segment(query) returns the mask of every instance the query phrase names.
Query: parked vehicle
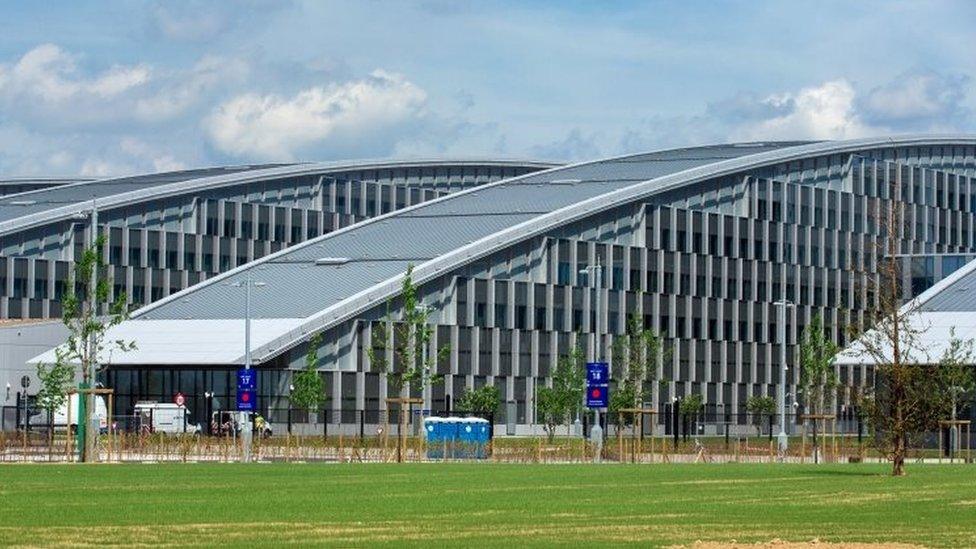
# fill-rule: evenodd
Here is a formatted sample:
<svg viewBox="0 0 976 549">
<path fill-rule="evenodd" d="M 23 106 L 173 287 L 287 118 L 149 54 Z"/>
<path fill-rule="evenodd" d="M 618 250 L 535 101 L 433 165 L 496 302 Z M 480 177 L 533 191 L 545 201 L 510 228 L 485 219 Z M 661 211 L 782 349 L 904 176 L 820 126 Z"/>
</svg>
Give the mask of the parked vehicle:
<svg viewBox="0 0 976 549">
<path fill-rule="evenodd" d="M 79 398 L 79 393 L 74 393 L 69 395 L 64 404 L 55 410 L 51 417 L 50 422 L 51 427 L 57 430 L 62 430 L 69 427 L 71 431 L 76 430 L 78 424 Z M 94 415 L 98 418 L 100 430 L 105 433 L 108 428 L 108 413 L 104 397 L 96 394 Z M 38 409 L 36 414 L 31 417 L 31 424 L 36 425 L 47 425 L 48 421 L 47 410 L 42 409 Z M 70 425 L 68 424 L 69 416 L 69 406 L 70 408 Z"/>
<path fill-rule="evenodd" d="M 190 422 L 190 413 L 185 407 L 172 403 L 162 403 L 150 401 L 137 403 L 135 407 L 135 414 L 138 419 L 140 432 L 147 433 L 178 434 L 185 433 L 200 434 L 200 425 Z"/>
</svg>

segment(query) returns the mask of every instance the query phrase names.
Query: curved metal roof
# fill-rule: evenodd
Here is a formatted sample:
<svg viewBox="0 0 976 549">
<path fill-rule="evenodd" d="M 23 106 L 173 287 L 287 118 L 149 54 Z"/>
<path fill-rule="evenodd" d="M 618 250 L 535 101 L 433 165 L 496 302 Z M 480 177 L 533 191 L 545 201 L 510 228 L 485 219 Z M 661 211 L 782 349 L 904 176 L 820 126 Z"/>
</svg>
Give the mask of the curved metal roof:
<svg viewBox="0 0 976 549">
<path fill-rule="evenodd" d="M 292 164 L 269 164 L 215 167 L 80 182 L 27 192 L 0 198 L 0 235 L 70 218 L 80 212 L 87 212 L 94 197 L 100 208 L 105 209 L 177 195 L 199 192 L 203 190 L 290 177 L 350 171 L 394 168 L 482 166 L 550 168 L 558 164 L 537 161 L 464 159 L 454 160 L 371 160 Z"/>
<path fill-rule="evenodd" d="M 234 329 L 227 322 L 244 317 L 241 291 L 228 285 L 245 277 L 245 270 L 253 269 L 254 280 L 265 280 L 268 285 L 252 293 L 252 317 L 257 319 L 253 353 L 256 362 L 265 361 L 307 337 L 308 333 L 336 325 L 397 294 L 407 263 L 415 264 L 414 279 L 421 284 L 459 266 L 556 227 L 659 192 L 747 170 L 810 157 L 875 148 L 920 145 L 976 145 L 974 136 L 910 136 L 820 143 L 751 143 L 678 149 L 577 164 L 513 178 L 461 192 L 359 223 L 253 262 L 143 308 L 119 328 L 119 337 L 152 340 L 159 327 L 191 319 L 194 327 L 207 318 L 226 329 Z M 173 363 L 173 357 L 139 352 L 115 357 L 115 364 Z M 239 342 L 221 351 L 218 363 L 233 364 L 241 362 L 244 332 L 240 327 Z M 184 345 L 197 341 L 201 349 L 213 350 L 213 345 L 186 323 Z M 317 258 L 347 258 L 346 264 L 316 265 Z"/>
</svg>

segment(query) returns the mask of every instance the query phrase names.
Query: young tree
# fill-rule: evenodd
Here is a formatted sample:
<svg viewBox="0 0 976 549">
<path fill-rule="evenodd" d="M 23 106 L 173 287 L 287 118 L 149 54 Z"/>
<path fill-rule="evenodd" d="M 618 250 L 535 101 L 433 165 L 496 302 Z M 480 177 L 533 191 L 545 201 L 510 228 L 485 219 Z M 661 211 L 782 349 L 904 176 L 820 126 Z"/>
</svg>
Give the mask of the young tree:
<svg viewBox="0 0 976 549">
<path fill-rule="evenodd" d="M 536 397 L 536 407 L 537 413 L 546 431 L 548 441 L 551 443 L 554 439 L 556 427 L 563 423 L 566 414 L 566 410 L 562 399 L 556 390 L 550 387 L 542 387 L 538 389 Z"/>
<path fill-rule="evenodd" d="M 679 410 L 682 415 L 687 416 L 695 416 L 703 410 L 704 406 L 704 401 L 702 395 L 698 394 L 691 394 L 684 397 L 680 402 Z"/>
<path fill-rule="evenodd" d="M 67 393 L 74 383 L 75 375 L 75 369 L 60 356 L 63 352 L 60 347 L 55 349 L 56 360 L 52 365 L 37 364 L 37 374 L 41 384 L 40 388 L 36 396 L 38 407 L 54 412 L 67 402 Z"/>
<path fill-rule="evenodd" d="M 614 379 L 618 380 L 610 396 L 609 411 L 619 424 L 621 420 L 618 410 L 630 408 L 639 408 L 649 395 L 644 388 L 645 382 L 654 379 L 658 362 L 665 359 L 668 354 L 661 339 L 655 330 L 645 326 L 642 316 L 634 312 L 628 319 L 626 334 L 614 338 L 613 349 Z"/>
<path fill-rule="evenodd" d="M 309 414 L 314 414 L 322 403 L 326 402 L 325 383 L 318 370 L 318 349 L 321 343 L 321 334 L 316 334 L 308 340 L 308 348 L 305 358 L 305 367 L 295 373 L 292 380 L 292 389 L 290 395 L 290 403 Z"/>
<path fill-rule="evenodd" d="M 398 317 L 394 320 L 388 312 L 380 328 L 372 331 L 372 345 L 367 353 L 371 363 L 373 371 L 385 373 L 399 394 L 405 388 L 421 391 L 428 386 L 441 381 L 441 376 L 434 374 L 436 364 L 450 353 L 450 347 L 444 344 L 432 356 L 424 357 L 424 350 L 428 347 L 432 337 L 432 328 L 428 322 L 429 310 L 418 303 L 418 291 L 412 280 L 413 265 L 409 265 L 403 280 L 399 297 L 402 302 Z M 393 345 L 394 361 L 388 360 L 386 349 Z M 393 298 L 388 304 L 388 310 L 393 307 Z"/>
<path fill-rule="evenodd" d="M 498 388 L 493 385 L 485 385 L 478 389 L 466 389 L 456 401 L 456 408 L 461 411 L 472 412 L 482 414 L 495 414 L 501 402 L 501 394 Z"/>
<path fill-rule="evenodd" d="M 75 264 L 67 285 L 68 290 L 62 298 L 62 320 L 69 332 L 66 342 L 56 350 L 56 362 L 52 369 L 44 369 L 43 373 L 49 380 L 45 398 L 52 403 L 63 397 L 64 381 L 69 376 L 75 378 L 75 365 L 81 365 L 82 388 L 91 388 L 100 369 L 99 359 L 115 351 L 126 352 L 135 348 L 134 342 L 119 340 L 106 341 L 107 332 L 128 318 L 127 299 L 124 293 L 117 295 L 114 301 L 110 301 L 110 283 L 105 277 L 99 277 L 93 288 L 91 283 L 103 266 L 101 253 L 106 237 L 99 235 L 92 246 L 85 249 Z M 89 433 L 87 428 L 94 413 L 94 394 L 84 394 L 84 417 L 78 417 L 79 446 L 82 462 L 95 460 L 95 445 L 97 433 Z M 39 376 L 43 372 L 39 366 Z"/>
<path fill-rule="evenodd" d="M 776 405 L 775 401 L 772 397 L 764 395 L 755 395 L 748 398 L 746 404 L 747 411 L 752 414 L 752 418 L 757 430 L 757 436 L 761 436 L 762 432 L 763 418 L 767 418 L 776 413 Z"/>
<path fill-rule="evenodd" d="M 976 387 L 976 373 L 974 369 L 976 365 L 976 353 L 974 353 L 974 342 L 971 338 L 964 340 L 956 336 L 955 327 L 951 327 L 948 347 L 944 351 L 939 361 L 936 376 L 938 380 L 939 392 L 949 396 L 948 409 L 948 414 L 943 412 L 942 417 L 948 415 L 952 421 L 957 421 L 958 406 L 959 400 L 966 395 L 971 395 Z M 958 427 L 952 424 L 951 429 L 952 436 L 951 443 L 953 447 L 958 444 L 959 438 Z"/>
<path fill-rule="evenodd" d="M 874 442 L 892 463 L 892 476 L 905 475 L 905 462 L 912 443 L 918 435 L 931 427 L 933 416 L 933 402 L 940 398 L 932 385 L 933 379 L 927 369 L 918 366 L 921 348 L 920 337 L 924 331 L 914 320 L 917 307 L 913 301 L 903 305 L 902 271 L 899 250 L 900 236 L 904 234 L 901 205 L 894 201 L 879 207 L 878 224 L 882 234 L 878 236 L 874 252 L 877 269 L 875 273 L 868 273 L 865 295 L 868 302 L 867 324 L 869 329 L 859 334 L 856 325 L 852 331 L 857 342 L 848 352 L 866 355 L 874 370 L 874 386 L 866 389 L 862 402 L 862 408 L 875 434 Z"/>
<path fill-rule="evenodd" d="M 800 363 L 801 373 L 800 386 L 803 388 L 807 413 L 812 414 L 824 414 L 831 404 L 830 400 L 838 384 L 837 378 L 833 361 L 839 350 L 837 344 L 826 335 L 820 315 L 816 315 L 804 330 L 800 348 Z"/>
<path fill-rule="evenodd" d="M 586 387 L 586 360 L 581 348 L 577 344 L 570 353 L 559 357 L 553 377 L 553 386 L 559 394 L 566 412 L 565 419 L 568 431 L 574 418 L 577 418 L 582 411 Z"/>
<path fill-rule="evenodd" d="M 550 441 L 554 438 L 556 426 L 565 422 L 568 428 L 574 417 L 581 411 L 585 389 L 585 359 L 581 350 L 577 345 L 569 355 L 560 356 L 555 369 L 552 374 L 552 386 L 539 388 L 536 396 L 537 400 L 536 404 L 537 414 L 541 417 Z"/>
</svg>

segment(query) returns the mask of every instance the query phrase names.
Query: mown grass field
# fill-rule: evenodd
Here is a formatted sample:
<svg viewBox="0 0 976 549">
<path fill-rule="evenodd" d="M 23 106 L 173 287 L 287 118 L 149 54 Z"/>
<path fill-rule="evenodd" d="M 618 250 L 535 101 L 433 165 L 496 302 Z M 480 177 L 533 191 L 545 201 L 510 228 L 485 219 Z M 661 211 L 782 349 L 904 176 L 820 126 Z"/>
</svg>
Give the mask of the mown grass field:
<svg viewBox="0 0 976 549">
<path fill-rule="evenodd" d="M 886 467 L 867 465 L 644 465 L 360 464 L 176 464 L 172 465 L 12 465 L 0 467 L 0 546 L 96 544 L 100 545 L 165 544 L 208 546 L 279 545 L 477 547 L 694 544 L 697 540 L 721 542 L 812 541 L 886 544 L 897 543 L 946 547 L 976 546 L 976 468 L 969 466 L 913 466 L 907 478 L 889 478 Z"/>
</svg>

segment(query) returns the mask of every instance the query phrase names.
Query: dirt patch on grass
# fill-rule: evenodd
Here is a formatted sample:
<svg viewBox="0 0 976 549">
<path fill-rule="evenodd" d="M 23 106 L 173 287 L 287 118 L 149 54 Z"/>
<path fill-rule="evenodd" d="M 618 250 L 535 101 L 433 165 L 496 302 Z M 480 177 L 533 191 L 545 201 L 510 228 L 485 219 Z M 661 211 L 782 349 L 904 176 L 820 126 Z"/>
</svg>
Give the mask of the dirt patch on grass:
<svg viewBox="0 0 976 549">
<path fill-rule="evenodd" d="M 719 549 L 748 548 L 752 549 L 759 548 L 784 549 L 906 549 L 924 549 L 923 546 L 911 544 L 886 542 L 882 543 L 850 542 L 824 542 L 817 539 L 805 542 L 789 541 L 774 539 L 769 541 L 749 543 L 732 541 L 727 542 L 705 541 L 697 541 L 690 545 L 677 547 L 693 549 Z"/>
</svg>

